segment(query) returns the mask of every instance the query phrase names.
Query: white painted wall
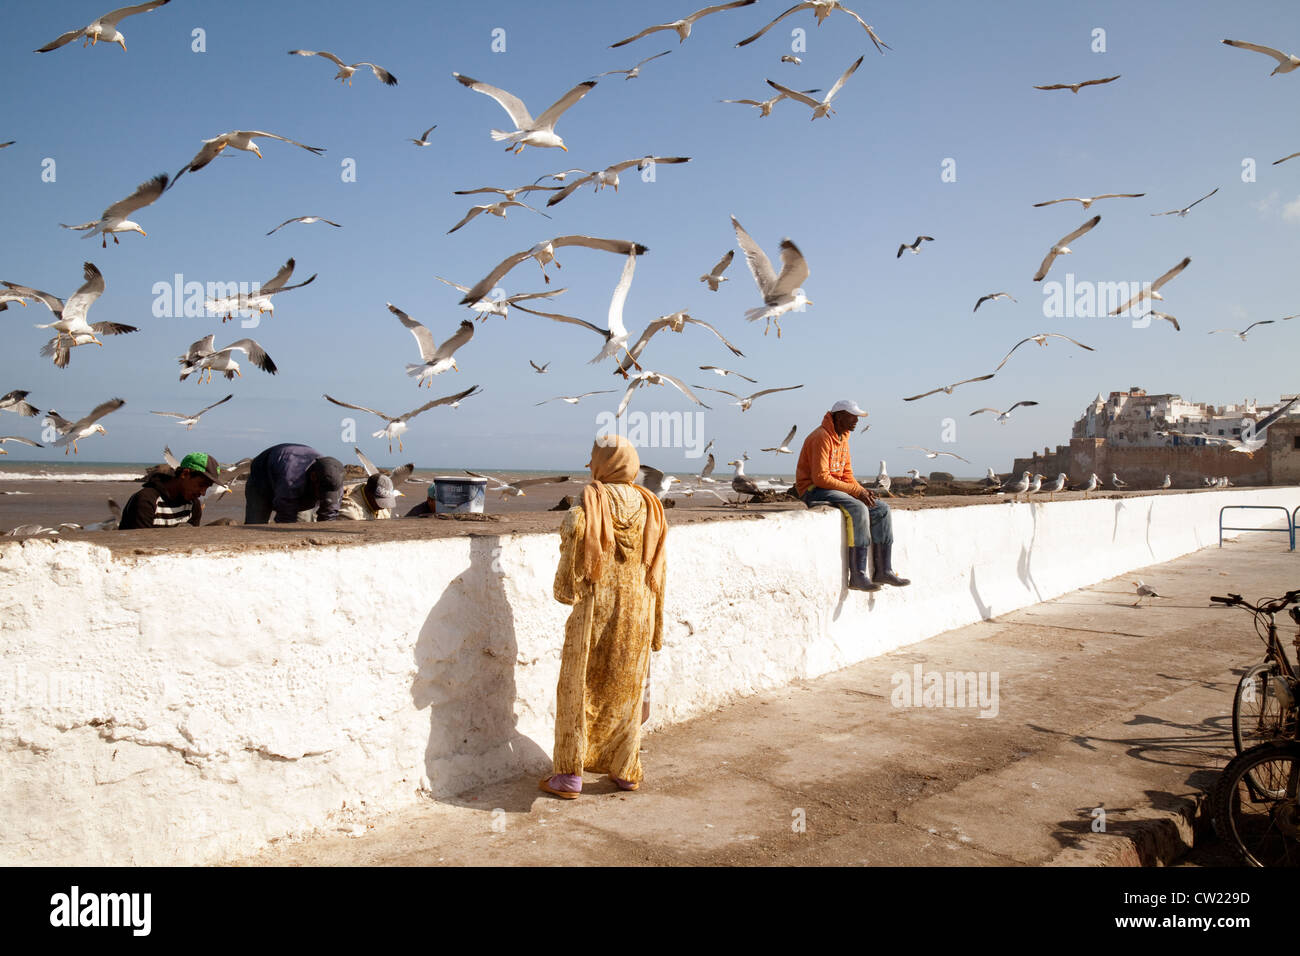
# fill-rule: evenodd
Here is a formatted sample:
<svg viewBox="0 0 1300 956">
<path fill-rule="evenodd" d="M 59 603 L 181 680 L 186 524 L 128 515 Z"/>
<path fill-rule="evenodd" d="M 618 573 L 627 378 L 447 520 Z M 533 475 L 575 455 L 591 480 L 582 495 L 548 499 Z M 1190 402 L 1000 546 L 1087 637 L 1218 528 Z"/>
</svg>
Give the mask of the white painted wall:
<svg viewBox="0 0 1300 956">
<path fill-rule="evenodd" d="M 235 553 L 117 556 L 94 544 L 34 539 L 0 546 L 0 864 L 185 864 L 217 861 L 363 813 L 447 797 L 488 780 L 547 771 L 565 607 L 550 598 L 558 535 L 480 536 Z M 893 648 L 1217 542 L 1217 509 L 1224 503 L 1300 505 L 1300 489 L 1232 490 L 1224 492 L 895 512 L 895 564 L 915 584 L 870 595 L 844 590 L 839 513 L 797 512 L 673 527 L 669 540 L 665 649 L 654 660 L 655 722 L 675 722 L 717 708 L 730 698 L 832 671 Z"/>
</svg>

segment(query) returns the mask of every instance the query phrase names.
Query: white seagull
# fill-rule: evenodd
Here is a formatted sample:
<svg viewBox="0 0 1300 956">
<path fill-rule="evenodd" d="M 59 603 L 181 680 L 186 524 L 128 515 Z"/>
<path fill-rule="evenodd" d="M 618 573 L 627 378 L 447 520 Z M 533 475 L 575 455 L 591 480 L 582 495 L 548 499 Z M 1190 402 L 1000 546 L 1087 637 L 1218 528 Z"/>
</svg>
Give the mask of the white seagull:
<svg viewBox="0 0 1300 956">
<path fill-rule="evenodd" d="M 103 294 L 105 283 L 102 275 L 94 263 L 84 262 L 83 267 L 84 283 L 65 303 L 50 294 L 23 287 L 8 286 L 38 299 L 49 308 L 55 317 L 55 321 L 34 326 L 38 328 L 55 330 L 56 336 L 41 348 L 40 354 L 45 357 L 52 357 L 56 366 L 66 368 L 69 362 L 71 348 L 88 344 L 104 345 L 98 337 L 138 332 L 138 327 L 113 322 L 87 323 L 88 308 Z"/>
<path fill-rule="evenodd" d="M 428 138 L 430 133 L 437 128 L 436 123 L 427 129 L 417 138 L 409 138 L 409 141 L 420 147 L 426 147 L 432 144 Z"/>
<path fill-rule="evenodd" d="M 1049 496 L 1049 500 L 1054 500 L 1055 493 L 1064 490 L 1067 480 L 1066 473 L 1063 472 L 1058 474 L 1053 485 L 1048 488 Z"/>
<path fill-rule="evenodd" d="M 474 189 L 453 191 L 455 195 L 470 195 L 484 193 L 492 193 L 499 194 L 507 200 L 513 200 L 517 198 L 518 194 L 533 191 L 559 191 L 562 187 L 556 186 L 543 186 L 535 183 L 512 188 L 488 187 L 481 187 Z"/>
<path fill-rule="evenodd" d="M 484 297 L 468 303 L 468 307 L 476 313 L 475 319 L 485 320 L 488 315 L 497 315 L 508 319 L 508 308 L 518 302 L 539 298 L 551 298 L 565 292 L 567 287 L 543 292 L 518 294 L 496 298 Z M 469 293 L 472 289 L 438 276 L 438 280 L 457 289 L 463 293 Z"/>
<path fill-rule="evenodd" d="M 647 63 L 653 60 L 671 53 L 671 49 L 658 54 L 648 57 L 640 61 L 633 67 L 629 69 L 619 69 L 607 71 L 597 74 L 597 78 L 618 73 L 625 74 L 625 81 L 638 77 L 640 68 Z"/>
<path fill-rule="evenodd" d="M 704 408 L 709 408 L 693 394 L 688 386 L 680 380 L 668 374 L 647 370 L 631 376 L 630 381 L 616 412 L 616 417 L 622 416 L 627 407 L 633 393 L 638 388 L 646 386 L 671 384 L 684 394 L 688 399 Z"/>
<path fill-rule="evenodd" d="M 535 119 L 531 116 L 522 100 L 507 91 L 494 87 L 453 71 L 453 77 L 464 86 L 493 98 L 509 115 L 516 128 L 513 132 L 492 129 L 491 136 L 494 141 L 507 143 L 507 151 L 519 152 L 526 146 L 560 148 L 567 152 L 563 140 L 554 131 L 555 124 L 563 113 L 588 93 L 597 83 L 593 80 L 586 81 L 574 87 Z"/>
<path fill-rule="evenodd" d="M 80 37 L 84 37 L 83 48 L 88 44 L 94 46 L 100 41 L 108 43 L 117 43 L 126 51 L 125 38 L 117 28 L 118 22 L 128 16 L 150 11 L 170 2 L 170 0 L 151 0 L 147 2 L 117 9 L 99 17 L 86 26 L 70 30 L 34 52 L 48 52 L 58 48 Z"/>
<path fill-rule="evenodd" d="M 207 165 L 228 147 L 252 153 L 260 159 L 262 155 L 260 148 L 253 140 L 257 138 L 270 138 L 297 146 L 316 155 L 326 152 L 324 148 L 309 146 L 273 133 L 257 130 L 235 130 L 202 141 L 204 145 L 190 162 L 178 172 L 170 182 L 173 187 L 186 172 L 198 171 Z"/>
<path fill-rule="evenodd" d="M 953 390 L 962 384 L 988 380 L 994 377 L 994 373 L 989 373 L 984 375 L 978 376 L 940 387 L 912 396 L 902 399 L 905 401 L 914 401 L 932 394 L 943 392 L 947 394 L 952 394 Z"/>
<path fill-rule="evenodd" d="M 836 8 L 854 18 L 865 30 L 878 51 L 883 54 L 882 46 L 886 49 L 892 49 L 877 36 L 872 27 L 865 22 L 862 17 L 836 0 L 805 0 L 796 4 L 775 18 L 756 33 L 738 42 L 736 46 L 741 47 L 753 42 L 762 36 L 778 22 L 788 16 L 802 10 L 812 10 L 819 26 Z"/>
<path fill-rule="evenodd" d="M 550 283 L 550 277 L 546 275 L 546 266 L 553 263 L 558 270 L 562 265 L 556 260 L 555 249 L 568 246 L 582 246 L 626 256 L 633 252 L 638 256 L 648 251 L 648 247 L 626 240 L 597 238 L 581 235 L 568 235 L 540 242 L 529 249 L 514 254 L 501 261 L 491 272 L 465 293 L 459 304 L 469 305 L 485 297 L 496 287 L 500 280 L 516 266 L 530 258 L 538 262 L 545 282 Z"/>
<path fill-rule="evenodd" d="M 1158 290 L 1168 282 L 1179 275 L 1190 263 L 1190 256 L 1185 258 L 1149 285 L 1149 289 L 1143 285 L 1139 292 L 1122 305 L 1108 313 L 1113 316 L 1125 311 L 1134 305 L 1138 304 L 1148 297 L 1163 301 L 1163 297 Z"/>
<path fill-rule="evenodd" d="M 657 31 L 672 30 L 676 32 L 679 37 L 679 44 L 690 36 L 693 24 L 702 17 L 729 9 L 751 5 L 757 0 L 733 0 L 733 2 L 718 4 L 701 9 L 681 19 L 649 27 L 635 34 L 610 45 L 612 49 L 620 47 Z"/>
<path fill-rule="evenodd" d="M 804 385 L 800 385 L 766 389 L 756 392 L 746 397 L 742 397 L 726 390 L 702 386 L 696 387 L 721 393 L 739 400 L 731 404 L 740 406 L 742 412 L 748 411 L 756 399 L 764 395 L 802 388 Z"/>
<path fill-rule="evenodd" d="M 1083 349 L 1090 351 L 1096 350 L 1066 335 L 1055 333 L 1039 333 L 1018 341 L 1006 355 L 999 365 L 995 368 L 995 372 L 1000 370 L 1007 362 L 1013 353 L 1022 345 L 1032 341 L 1037 343 L 1041 347 L 1045 347 L 1049 338 L 1062 338 Z"/>
<path fill-rule="evenodd" d="M 1095 473 L 1091 473 L 1088 481 L 1083 490 L 1086 498 L 1089 493 L 1095 490 L 1100 485 L 1100 480 Z"/>
<path fill-rule="evenodd" d="M 563 401 L 571 405 L 575 405 L 579 403 L 581 399 L 593 395 L 614 393 L 615 389 L 606 389 L 586 392 L 575 396 L 557 396 L 535 404 L 538 406 L 557 400 Z"/>
<path fill-rule="evenodd" d="M 295 259 L 291 257 L 280 268 L 275 275 L 260 285 L 256 291 L 241 293 L 216 299 L 210 299 L 205 302 L 205 308 L 214 315 L 223 315 L 223 323 L 230 320 L 236 312 L 256 312 L 259 316 L 264 313 L 274 314 L 274 304 L 271 299 L 272 295 L 304 287 L 313 282 L 318 274 L 314 274 L 305 281 L 292 285 L 286 285 L 295 268 Z"/>
<path fill-rule="evenodd" d="M 516 306 L 519 310 L 560 322 L 577 325 L 591 330 L 606 339 L 603 348 L 588 364 L 595 364 L 626 351 L 629 333 L 623 319 L 623 309 L 632 282 L 637 256 L 636 250 L 628 251 L 620 280 L 613 293 L 607 315 L 607 328 L 603 329 L 588 321 L 570 316 L 533 310 L 522 306 Z M 633 366 L 640 367 L 629 353 Z"/>
<path fill-rule="evenodd" d="M 1161 490 L 1166 490 L 1170 488 L 1172 483 L 1171 476 L 1168 474 L 1166 474 L 1161 485 Z"/>
<path fill-rule="evenodd" d="M 892 497 L 892 478 L 888 475 L 885 459 L 880 461 L 879 471 L 873 487 L 887 496 Z"/>
<path fill-rule="evenodd" d="M 104 427 L 98 424 L 98 420 L 122 407 L 125 403 L 121 398 L 115 398 L 97 406 L 86 416 L 74 422 L 69 422 L 52 409 L 47 412 L 42 424 L 48 427 L 54 427 L 60 437 L 53 443 L 56 447 L 60 445 L 65 446 L 65 456 L 70 451 L 77 454 L 77 443 L 81 440 L 87 438 L 96 433 L 106 434 Z"/>
<path fill-rule="evenodd" d="M 977 311 L 981 304 L 989 300 L 996 300 L 1002 298 L 1007 298 L 1014 302 L 1019 302 L 1007 292 L 997 292 L 984 295 L 978 299 L 973 311 Z"/>
<path fill-rule="evenodd" d="M 1120 479 L 1118 477 L 1116 473 L 1112 472 L 1110 482 L 1113 488 L 1117 490 L 1127 487 L 1127 483 Z"/>
<path fill-rule="evenodd" d="M 474 335 L 475 327 L 473 321 L 463 320 L 456 331 L 440 345 L 435 342 L 428 328 L 388 302 L 387 307 L 413 335 L 417 343 L 422 362 L 406 364 L 406 374 L 417 379 L 417 388 L 426 384 L 431 385 L 431 378 L 450 369 L 459 371 L 454 355 L 457 350 L 468 342 Z"/>
<path fill-rule="evenodd" d="M 744 459 L 736 459 L 726 463 L 736 468 L 731 483 L 731 489 L 738 495 L 758 496 L 762 491 L 751 478 L 745 475 L 743 469 Z"/>
<path fill-rule="evenodd" d="M 637 475 L 643 479 L 638 483 L 649 490 L 662 500 L 666 497 L 673 483 L 680 483 L 681 479 L 667 474 L 656 468 L 642 464 Z"/>
<path fill-rule="evenodd" d="M 544 365 L 539 366 L 529 358 L 529 363 L 538 374 L 546 374 L 551 363 L 549 362 L 542 364 Z"/>
<path fill-rule="evenodd" d="M 1115 75 L 1106 78 L 1084 81 L 1078 83 L 1064 84 L 1036 85 L 1035 89 L 1050 91 L 1068 89 L 1077 94 L 1081 88 L 1094 85 L 1108 84 L 1120 78 L 1120 75 Z"/>
<path fill-rule="evenodd" d="M 313 51 L 301 49 L 289 50 L 289 55 L 312 56 L 320 56 L 335 64 L 339 68 L 334 78 L 344 82 L 350 87 L 353 75 L 359 67 L 369 67 L 377 79 L 386 85 L 393 86 L 398 84 L 396 77 L 388 71 L 369 61 L 362 61 L 351 64 L 344 64 L 340 58 L 328 51 Z"/>
<path fill-rule="evenodd" d="M 1136 590 L 1137 600 L 1132 606 L 1137 607 L 1141 602 L 1144 597 L 1152 599 L 1152 603 L 1155 598 L 1162 597 L 1151 586 L 1147 585 L 1140 579 L 1133 582 Z"/>
<path fill-rule="evenodd" d="M 731 343 L 711 324 L 694 318 L 683 311 L 679 311 L 661 317 L 649 323 L 641 335 L 620 361 L 616 374 L 626 374 L 629 367 L 638 359 L 652 337 L 665 328 L 677 333 L 682 333 L 688 324 L 699 326 L 712 333 L 736 356 L 743 357 L 743 353 Z"/>
<path fill-rule="evenodd" d="M 506 496 L 520 497 L 526 495 L 525 488 L 543 484 L 568 482 L 569 476 L 556 476 L 522 479 L 511 482 L 507 482 L 500 478 L 484 473 L 477 473 L 466 469 L 466 474 L 473 477 L 486 479 L 496 483 L 489 491 L 499 491 L 503 500 Z"/>
<path fill-rule="evenodd" d="M 764 452 L 773 452 L 779 454 L 794 454 L 789 446 L 797 431 L 797 425 L 792 427 L 786 436 L 780 443 L 778 447 L 772 448 L 765 448 L 759 449 Z"/>
<path fill-rule="evenodd" d="M 44 446 L 32 440 L 19 436 L 0 436 L 0 445 L 10 442 L 15 442 L 26 446 L 42 448 Z M 0 447 L 0 454 L 9 454 L 6 450 Z"/>
<path fill-rule="evenodd" d="M 1155 310 L 1150 310 L 1142 317 L 1148 317 L 1153 316 L 1171 323 L 1176 331 L 1180 331 L 1180 326 L 1177 318 L 1170 314 Z"/>
<path fill-rule="evenodd" d="M 0 411 L 7 411 L 15 413 L 22 417 L 33 417 L 40 414 L 40 410 L 28 403 L 24 400 L 30 392 L 26 390 L 14 390 L 0 397 Z"/>
<path fill-rule="evenodd" d="M 505 200 L 498 202 L 472 206 L 466 215 L 447 232 L 447 234 L 454 233 L 480 214 L 487 213 L 505 219 L 508 208 L 515 207 L 521 207 L 550 218 L 547 214 L 521 201 L 513 200 Z"/>
<path fill-rule="evenodd" d="M 1192 203 L 1186 207 L 1159 213 L 1149 214 L 1153 216 L 1176 215 L 1180 217 L 1185 217 L 1194 206 L 1216 194 L 1220 190 L 1217 186 L 1214 190 Z"/>
<path fill-rule="evenodd" d="M 699 277 L 699 281 L 706 283 L 710 291 L 717 292 L 721 283 L 729 279 L 722 275 L 734 260 L 734 250 L 729 250 L 708 273 Z"/>
<path fill-rule="evenodd" d="M 472 386 L 464 391 L 433 400 L 407 413 L 397 416 L 392 416 L 368 407 L 348 403 L 332 398 L 327 393 L 323 396 L 332 403 L 344 407 L 373 414 L 387 422 L 385 427 L 373 433 L 372 437 L 387 437 L 390 451 L 393 439 L 398 441 L 399 451 L 403 450 L 401 437 L 407 429 L 409 421 L 419 414 L 431 408 L 446 404 L 453 404 L 475 393 L 479 386 Z"/>
<path fill-rule="evenodd" d="M 259 343 L 250 338 L 241 339 L 219 350 L 214 347 L 215 335 L 211 335 L 192 344 L 186 354 L 179 359 L 182 368 L 179 380 L 183 381 L 191 374 L 198 372 L 197 384 L 203 382 L 202 371 L 207 370 L 207 381 L 211 383 L 212 371 L 222 372 L 227 380 L 242 376 L 239 363 L 234 357 L 234 352 L 243 352 L 256 367 L 272 375 L 277 374 L 277 366 Z"/>
<path fill-rule="evenodd" d="M 771 80 L 767 80 L 768 85 L 788 97 L 811 107 L 813 111 L 811 118 L 813 120 L 836 112 L 830 105 L 846 81 L 857 70 L 865 56 L 860 56 L 838 79 L 823 99 L 819 101 L 803 93 L 788 88 Z"/>
<path fill-rule="evenodd" d="M 1145 192 L 1137 194 L 1102 194 L 1090 197 L 1068 197 L 1031 204 L 1036 208 L 1043 207 L 1058 203 L 1073 201 L 1080 202 L 1085 212 L 1094 202 L 1108 198 L 1139 198 L 1145 196 Z"/>
<path fill-rule="evenodd" d="M 765 336 L 771 324 L 775 322 L 779 338 L 781 334 L 779 317 L 792 310 L 802 310 L 804 306 L 812 304 L 806 297 L 801 286 L 810 274 L 808 264 L 800 251 L 789 238 L 782 239 L 780 246 L 782 270 L 778 276 L 763 250 L 742 227 L 733 215 L 731 220 L 740 245 L 765 305 L 747 310 L 744 317 L 749 321 L 768 320 L 764 332 Z"/>
<path fill-rule="evenodd" d="M 782 56 L 780 61 L 784 63 L 790 63 L 795 65 L 799 65 L 803 62 L 800 57 L 788 54 Z"/>
<path fill-rule="evenodd" d="M 1074 231 L 1063 237 L 1051 247 L 1042 261 L 1038 270 L 1034 276 L 1032 281 L 1041 281 L 1047 274 L 1058 255 L 1073 253 L 1067 245 L 1091 230 L 1100 222 L 1101 216 L 1096 215 Z"/>
<path fill-rule="evenodd" d="M 661 157 L 649 155 L 642 157 L 617 163 L 574 180 L 562 188 L 553 196 L 549 198 L 546 204 L 548 208 L 561 202 L 579 188 L 588 183 L 595 183 L 595 191 L 599 191 L 606 186 L 612 186 L 616 193 L 620 185 L 619 172 L 634 167 L 640 170 L 657 165 L 678 164 L 689 162 L 691 157 Z"/>
<path fill-rule="evenodd" d="M 972 412 L 969 416 L 973 416 L 985 412 L 990 412 L 996 415 L 996 421 L 1000 424 L 1005 424 L 1009 419 L 1011 412 L 1016 408 L 1022 406 L 1033 406 L 1039 403 L 1036 401 L 1019 401 L 1006 410 L 1002 411 L 992 408 L 982 408 Z"/>
<path fill-rule="evenodd" d="M 697 367 L 701 370 L 712 371 L 719 376 L 724 378 L 729 375 L 733 375 L 752 383 L 757 384 L 757 380 L 738 372 L 715 366 L 708 365 Z"/>
<path fill-rule="evenodd" d="M 934 241 L 932 237 L 920 235 L 916 237 L 913 243 L 909 244 L 904 243 L 899 245 L 896 258 L 900 258 L 904 250 L 908 250 L 913 254 L 919 254 L 920 246 L 923 241 Z"/>
<path fill-rule="evenodd" d="M 285 226 L 294 223 L 300 223 L 309 224 L 317 222 L 323 222 L 334 227 L 341 228 L 341 224 L 318 216 L 302 216 L 288 219 L 283 222 L 267 233 L 267 236 L 271 235 Z"/>
<path fill-rule="evenodd" d="M 202 415 L 216 407 L 230 401 L 233 397 L 232 393 L 219 401 L 210 405 L 195 413 L 191 414 L 161 411 L 151 411 L 152 414 L 178 419 L 177 424 L 184 425 L 187 430 L 192 430 L 193 426 L 198 423 Z"/>
<path fill-rule="evenodd" d="M 923 452 L 927 458 L 932 460 L 940 456 L 945 456 L 952 457 L 967 463 L 970 463 L 968 459 L 954 453 L 943 451 L 937 451 L 926 448 L 922 446 L 904 446 L 905 449 L 915 450 L 919 450 Z"/>
<path fill-rule="evenodd" d="M 1300 57 L 1292 54 L 1287 54 L 1272 48 L 1242 41 L 1224 39 L 1222 43 L 1235 47 L 1265 54 L 1277 60 L 1279 65 L 1269 75 L 1275 75 L 1281 73 L 1288 73 L 1300 68 Z"/>
<path fill-rule="evenodd" d="M 1030 486 L 1031 476 L 1031 471 L 1025 471 L 1020 478 L 1013 481 L 1009 481 L 1002 487 L 1001 492 L 1010 493 L 1015 497 L 1027 493 Z"/>
<path fill-rule="evenodd" d="M 742 99 L 724 99 L 719 102 L 748 105 L 758 108 L 760 112 L 760 118 L 769 116 L 775 104 L 790 97 L 784 93 L 780 93 L 766 100 Z M 805 94 L 820 93 L 820 87 L 801 91 Z"/>
<path fill-rule="evenodd" d="M 1230 329 L 1218 329 L 1212 330 L 1207 334 L 1224 333 L 1229 333 L 1234 335 L 1244 342 L 1250 330 L 1257 326 L 1265 324 L 1273 324 L 1276 320 L 1261 320 L 1250 324 L 1244 329 L 1239 331 Z"/>
<path fill-rule="evenodd" d="M 106 248 L 107 237 L 112 234 L 115 244 L 119 243 L 116 233 L 135 231 L 144 236 L 148 235 L 139 224 L 128 218 L 130 214 L 153 203 L 166 189 L 168 181 L 167 174 L 160 174 L 139 185 L 131 195 L 114 203 L 104 210 L 99 220 L 76 225 L 59 224 L 61 227 L 84 232 L 83 239 L 100 233 L 104 239 L 102 245 Z"/>
</svg>

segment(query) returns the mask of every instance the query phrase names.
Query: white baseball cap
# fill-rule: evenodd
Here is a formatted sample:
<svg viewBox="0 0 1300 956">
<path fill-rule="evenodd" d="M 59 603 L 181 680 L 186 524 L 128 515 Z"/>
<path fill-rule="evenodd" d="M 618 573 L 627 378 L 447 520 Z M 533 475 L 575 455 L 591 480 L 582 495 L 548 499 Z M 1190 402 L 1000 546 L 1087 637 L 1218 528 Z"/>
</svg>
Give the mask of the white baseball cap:
<svg viewBox="0 0 1300 956">
<path fill-rule="evenodd" d="M 837 401 L 830 409 L 831 413 L 840 412 L 847 412 L 858 417 L 866 417 L 869 413 L 861 409 L 855 402 L 846 399 Z"/>
</svg>

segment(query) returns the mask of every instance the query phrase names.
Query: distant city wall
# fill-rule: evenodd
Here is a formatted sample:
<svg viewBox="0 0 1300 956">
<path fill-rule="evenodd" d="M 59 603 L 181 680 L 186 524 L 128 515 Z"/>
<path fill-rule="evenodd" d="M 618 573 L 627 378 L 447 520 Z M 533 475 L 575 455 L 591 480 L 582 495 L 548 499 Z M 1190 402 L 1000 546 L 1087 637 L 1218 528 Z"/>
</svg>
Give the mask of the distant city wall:
<svg viewBox="0 0 1300 956">
<path fill-rule="evenodd" d="M 1294 457 L 1300 465 L 1300 457 L 1273 451 L 1272 444 L 1252 456 L 1218 447 L 1185 445 L 1151 446 L 1116 445 L 1101 439 L 1075 438 L 1067 447 L 1059 445 L 1057 453 L 1015 459 L 1012 471 L 1016 476 L 1027 470 L 1053 477 L 1065 471 L 1073 489 L 1082 486 L 1095 472 L 1108 489 L 1111 474 L 1115 473 L 1133 489 L 1159 488 L 1166 474 L 1171 476 L 1172 487 L 1186 489 L 1202 487 L 1202 477 L 1227 476 L 1235 485 L 1291 484 L 1300 479 L 1300 470 L 1292 477 L 1279 480 L 1273 477 L 1272 463 L 1275 456 L 1280 466 Z"/>
<path fill-rule="evenodd" d="M 0 545 L 0 862 L 7 865 L 199 864 L 222 861 L 261 849 L 270 841 L 349 824 L 357 815 L 444 799 L 484 782 L 548 772 L 563 625 L 569 610 L 551 599 L 557 535 L 474 534 L 462 537 L 256 550 L 137 555 L 87 543 L 40 538 Z M 787 511 L 676 526 L 670 529 L 664 651 L 653 658 L 653 724 L 677 722 L 719 708 L 732 698 L 831 672 L 880 653 L 1215 543 L 1218 507 L 1229 502 L 1300 505 L 1300 488 L 1279 488 L 895 511 L 895 565 L 914 585 L 868 595 L 844 589 L 842 522 L 837 512 Z"/>
</svg>

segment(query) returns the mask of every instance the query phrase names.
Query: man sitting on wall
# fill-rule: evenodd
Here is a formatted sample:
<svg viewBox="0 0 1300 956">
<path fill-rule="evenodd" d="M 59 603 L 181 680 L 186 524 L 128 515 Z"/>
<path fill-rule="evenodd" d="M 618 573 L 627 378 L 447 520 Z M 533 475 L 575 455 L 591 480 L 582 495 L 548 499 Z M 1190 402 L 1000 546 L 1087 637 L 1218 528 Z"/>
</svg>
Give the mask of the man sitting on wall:
<svg viewBox="0 0 1300 956">
<path fill-rule="evenodd" d="M 180 526 L 187 523 L 197 527 L 201 522 L 203 508 L 201 498 L 213 484 L 219 481 L 219 466 L 216 459 L 204 453 L 190 453 L 182 459 L 174 474 L 155 472 L 146 481 L 143 488 L 130 497 L 122 511 L 118 530 Z"/>
<path fill-rule="evenodd" d="M 796 470 L 796 494 L 809 506 L 822 503 L 835 505 L 845 514 L 848 534 L 850 589 L 865 591 L 879 590 L 882 584 L 905 587 L 911 581 L 900 577 L 892 570 L 893 531 L 889 507 L 857 481 L 852 472 L 849 438 L 860 418 L 868 415 L 854 401 L 840 400 L 826 413 L 820 426 L 809 434 L 803 443 Z M 873 551 L 874 576 L 867 577 L 867 549 L 869 545 Z"/>
</svg>

